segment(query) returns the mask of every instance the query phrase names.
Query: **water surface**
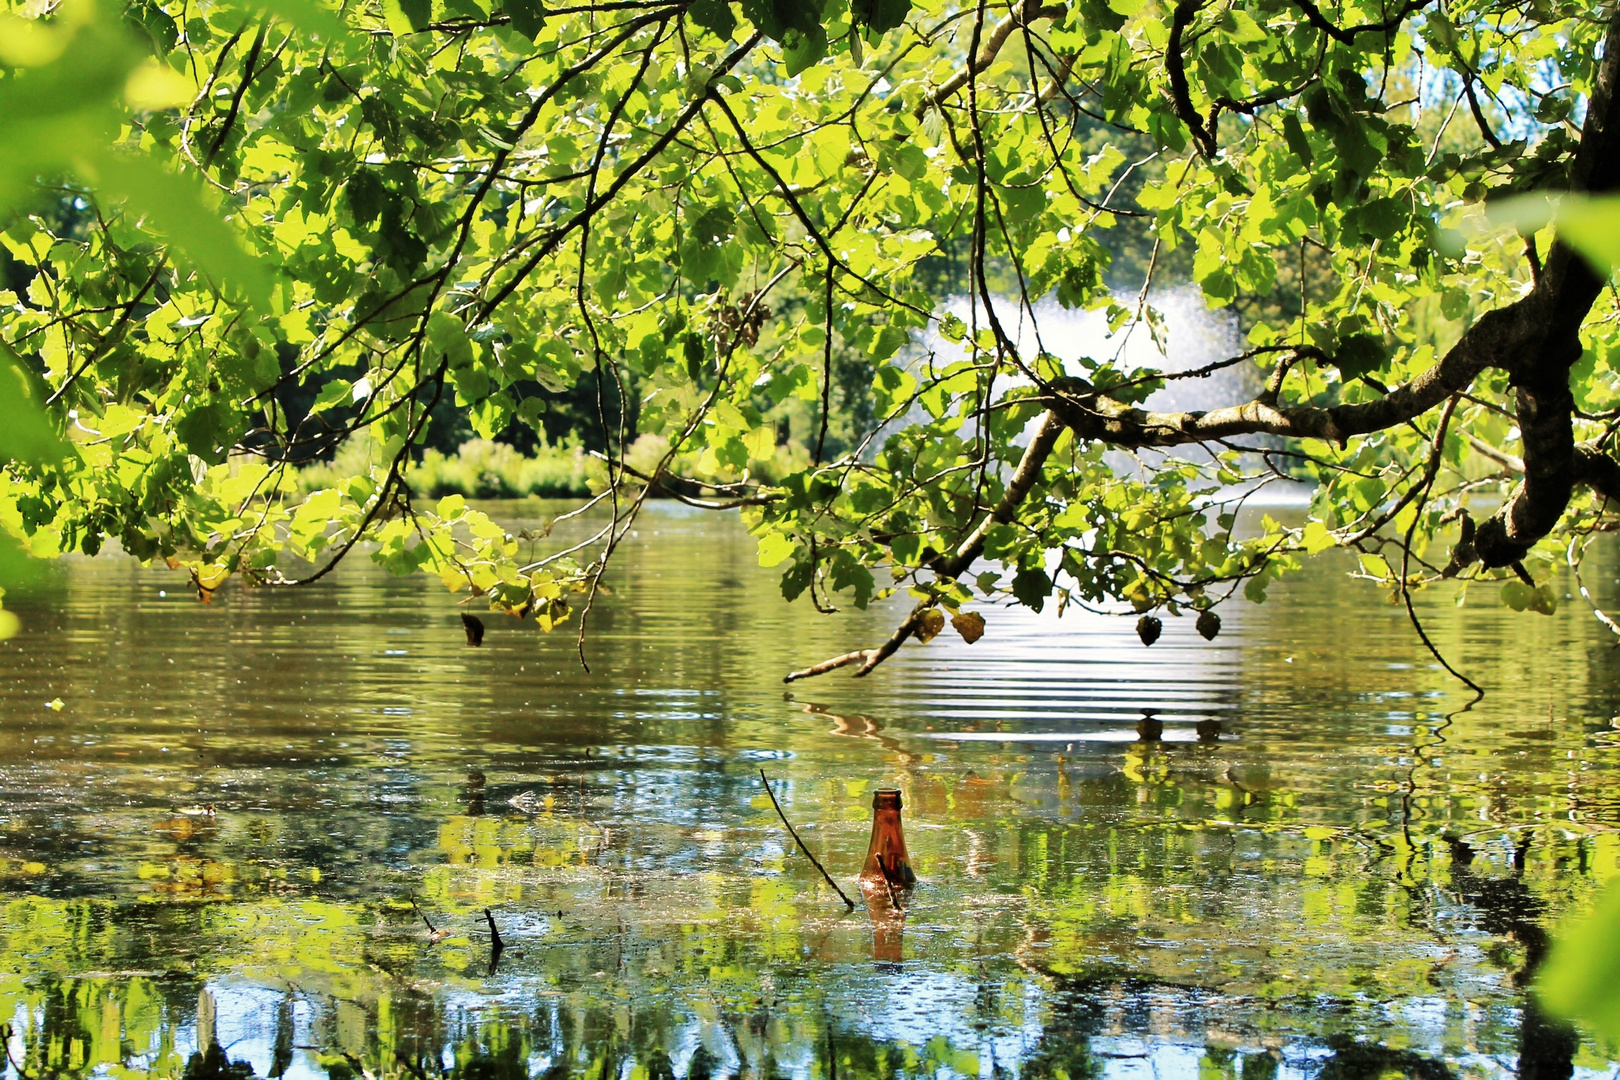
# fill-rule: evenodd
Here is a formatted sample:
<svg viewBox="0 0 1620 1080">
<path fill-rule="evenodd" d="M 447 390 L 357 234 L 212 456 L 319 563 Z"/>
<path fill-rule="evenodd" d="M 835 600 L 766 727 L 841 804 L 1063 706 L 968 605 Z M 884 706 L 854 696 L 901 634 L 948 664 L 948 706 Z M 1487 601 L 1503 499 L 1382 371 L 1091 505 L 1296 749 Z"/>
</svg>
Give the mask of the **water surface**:
<svg viewBox="0 0 1620 1080">
<path fill-rule="evenodd" d="M 783 687 L 784 672 L 887 637 L 900 609 L 823 616 L 784 602 L 737 521 L 655 505 L 619 556 L 578 664 L 571 623 L 552 635 L 493 614 L 483 649 L 466 647 L 453 597 L 432 579 L 394 579 L 359 561 L 307 591 L 226 589 L 202 606 L 178 575 L 115 557 L 69 560 L 8 601 L 26 630 L 0 647 L 0 1015 L 13 1029 L 4 1076 L 89 1075 L 760 1077 L 914 1076 L 1125 1077 L 1556 1076 L 1613 1070 L 1610 1052 L 1528 1008 L 1523 988 L 1556 920 L 1620 870 L 1616 641 L 1575 598 L 1551 618 L 1511 613 L 1480 588 L 1458 609 L 1449 593 L 1421 597 L 1433 637 L 1491 693 L 1475 708 L 1416 642 L 1402 612 L 1330 560 L 1273 589 L 1268 605 L 1225 605 L 1225 630 L 1209 644 L 1181 617 L 1147 650 L 1125 617 L 988 610 L 986 638 L 907 647 L 866 680 L 839 673 Z M 878 903 L 848 913 L 782 829 L 759 778 L 763 767 L 805 841 L 855 898 L 875 787 L 900 787 L 919 886 L 902 918 Z M 1586 570 L 1602 602 L 1620 601 L 1609 553 Z M 1159 710 L 1164 742 L 1137 738 L 1142 709 Z M 486 907 L 507 945 L 493 973 Z M 500 508 L 513 521 L 541 513 L 534 503 Z M 1194 725 L 1212 718 L 1222 734 L 1200 740 Z"/>
</svg>

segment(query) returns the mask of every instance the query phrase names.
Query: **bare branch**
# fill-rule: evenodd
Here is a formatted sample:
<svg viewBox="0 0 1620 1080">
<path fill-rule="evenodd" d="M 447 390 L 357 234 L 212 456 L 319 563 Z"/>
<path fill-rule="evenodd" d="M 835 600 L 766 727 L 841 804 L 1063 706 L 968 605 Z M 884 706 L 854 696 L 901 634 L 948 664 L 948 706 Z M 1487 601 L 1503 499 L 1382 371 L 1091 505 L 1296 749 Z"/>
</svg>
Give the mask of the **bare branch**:
<svg viewBox="0 0 1620 1080">
<path fill-rule="evenodd" d="M 919 628 L 924 614 L 936 605 L 932 600 L 919 603 L 907 618 L 883 644 L 875 649 L 856 650 L 791 673 L 784 677 L 784 683 L 790 683 L 804 678 L 814 677 L 851 664 L 861 664 L 854 676 L 863 677 L 890 656 Z"/>
</svg>

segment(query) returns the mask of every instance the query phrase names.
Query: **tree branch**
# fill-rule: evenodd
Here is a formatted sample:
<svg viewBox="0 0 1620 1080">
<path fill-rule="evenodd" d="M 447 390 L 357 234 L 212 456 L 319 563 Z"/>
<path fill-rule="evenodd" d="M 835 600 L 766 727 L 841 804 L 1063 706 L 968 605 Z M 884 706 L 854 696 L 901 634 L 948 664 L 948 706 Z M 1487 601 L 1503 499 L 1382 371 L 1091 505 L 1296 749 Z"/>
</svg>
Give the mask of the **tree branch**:
<svg viewBox="0 0 1620 1080">
<path fill-rule="evenodd" d="M 878 648 L 853 651 L 791 673 L 784 677 L 783 682 L 789 683 L 805 678 L 821 675 L 842 667 L 857 663 L 861 665 L 855 673 L 855 677 L 863 677 L 895 652 L 919 628 L 924 614 L 936 605 L 930 600 L 919 603 L 891 636 Z"/>
<path fill-rule="evenodd" d="M 1361 33 L 1387 33 L 1399 27 L 1404 20 L 1425 6 L 1430 0 L 1411 0 L 1395 15 L 1389 17 L 1381 23 L 1367 24 L 1351 27 L 1339 27 L 1329 21 L 1319 7 L 1310 0 L 1294 0 L 1294 4 L 1305 15 L 1308 22 L 1335 40 L 1347 45 L 1353 44 L 1356 36 Z"/>
<path fill-rule="evenodd" d="M 1183 39 L 1187 29 L 1202 6 L 1202 0 L 1180 0 L 1174 11 L 1165 57 L 1172 101 L 1178 116 L 1188 128 L 1201 154 L 1206 158 L 1213 158 L 1218 150 L 1214 132 L 1205 126 L 1203 119 L 1192 104 L 1183 53 Z"/>
<path fill-rule="evenodd" d="M 965 572 L 982 553 L 990 531 L 997 525 L 1012 521 L 1039 479 L 1044 465 L 1067 426 L 1054 411 L 1048 410 L 1043 416 L 1007 486 L 1003 496 L 951 553 L 935 560 L 930 566 L 940 578 L 954 578 Z M 783 679 L 786 683 L 819 675 L 853 664 L 860 664 L 856 677 L 864 676 L 890 656 L 918 629 L 925 614 L 936 605 L 934 600 L 925 600 L 917 605 L 889 639 L 877 648 L 856 650 L 791 673 Z"/>
<path fill-rule="evenodd" d="M 267 35 L 267 26 L 261 23 L 245 60 L 241 79 L 232 97 L 225 120 L 207 152 L 202 163 L 204 170 L 210 166 L 230 134 L 238 118 L 242 100 L 246 90 L 257 74 L 254 69 Z"/>
<path fill-rule="evenodd" d="M 992 63 L 1014 29 L 1040 18 L 1061 19 L 1067 15 L 1067 7 L 1059 5 L 1040 6 L 1036 0 L 1017 0 L 1013 12 L 991 29 L 976 55 L 965 68 L 924 98 L 914 109 L 914 117 L 919 119 L 931 108 L 939 107 L 962 89 L 968 82 Z"/>
<path fill-rule="evenodd" d="M 936 560 L 931 567 L 940 577 L 954 578 L 965 572 L 981 554 L 993 527 L 1013 521 L 1020 506 L 1038 481 L 1045 463 L 1066 426 L 1057 412 L 1049 409 L 1041 418 L 1040 423 L 1012 476 L 1003 496 L 953 552 Z"/>
<path fill-rule="evenodd" d="M 1574 460 L 1575 480 L 1606 498 L 1620 505 L 1620 463 L 1589 443 L 1575 447 Z"/>
</svg>

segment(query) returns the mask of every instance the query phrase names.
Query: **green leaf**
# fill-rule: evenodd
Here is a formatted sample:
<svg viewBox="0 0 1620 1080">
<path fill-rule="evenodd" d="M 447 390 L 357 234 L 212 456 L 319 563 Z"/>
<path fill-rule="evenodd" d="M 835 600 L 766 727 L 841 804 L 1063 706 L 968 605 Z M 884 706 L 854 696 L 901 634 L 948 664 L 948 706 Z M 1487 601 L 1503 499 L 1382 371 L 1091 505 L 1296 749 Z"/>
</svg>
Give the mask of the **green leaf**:
<svg viewBox="0 0 1620 1080">
<path fill-rule="evenodd" d="M 1314 157 L 1297 113 L 1290 111 L 1283 116 L 1282 124 L 1285 143 L 1307 167 L 1313 163 Z"/>
<path fill-rule="evenodd" d="M 542 0 L 505 0 L 503 7 L 505 14 L 510 18 L 512 28 L 533 42 L 544 24 L 544 6 Z M 694 19 L 705 25 L 699 20 L 694 7 L 691 12 Z M 717 0 L 708 0 L 711 4 Z"/>
<path fill-rule="evenodd" d="M 167 236 L 190 262 L 221 284 L 236 287 L 255 307 L 269 306 L 270 281 L 264 267 L 246 251 L 234 230 L 222 218 L 219 212 L 204 205 L 201 187 L 194 179 L 171 174 L 149 156 L 102 150 L 89 159 L 99 188 L 116 199 L 127 200 L 129 210 Z"/>
<path fill-rule="evenodd" d="M 377 220 L 387 204 L 389 192 L 376 172 L 370 169 L 359 169 L 350 178 L 344 188 L 343 197 L 356 223 L 362 226 L 368 225 Z"/>
<path fill-rule="evenodd" d="M 1314 555 L 1336 545 L 1337 541 L 1322 521 L 1313 520 L 1307 524 L 1303 532 L 1302 542 L 1308 554 Z"/>
<path fill-rule="evenodd" d="M 813 570 L 812 564 L 796 559 L 793 566 L 784 572 L 781 582 L 781 591 L 784 599 L 791 602 L 804 592 L 811 582 Z"/>
<path fill-rule="evenodd" d="M 1409 209 L 1397 199 L 1383 198 L 1372 200 L 1353 209 L 1346 217 L 1347 223 L 1353 222 L 1367 240 L 1391 240 L 1410 218 Z"/>
<path fill-rule="evenodd" d="M 911 0 L 851 0 L 850 11 L 855 25 L 867 27 L 872 33 L 880 34 L 899 27 L 903 24 L 911 8 Z"/>
<path fill-rule="evenodd" d="M 234 0 L 229 6 L 250 15 L 268 14 L 303 32 L 320 36 L 329 42 L 349 36 L 350 31 L 338 15 L 314 0 Z"/>
<path fill-rule="evenodd" d="M 696 24 L 723 39 L 729 40 L 735 31 L 737 22 L 728 0 L 696 0 L 688 10 L 688 14 Z"/>
<path fill-rule="evenodd" d="M 1378 371 L 1387 363 L 1390 354 L 1382 338 L 1371 334 L 1353 334 L 1341 339 L 1331 361 L 1339 370 L 1342 378 L 1347 381 Z"/>
<path fill-rule="evenodd" d="M 795 546 L 791 538 L 779 533 L 768 533 L 759 539 L 758 552 L 758 560 L 761 567 L 769 568 L 777 566 L 793 554 Z"/>
<path fill-rule="evenodd" d="M 425 30 L 432 22 L 432 5 L 431 0 L 398 0 L 400 8 L 409 22 L 413 30 L 420 33 Z"/>
<path fill-rule="evenodd" d="M 1513 610 L 1522 612 L 1530 608 L 1535 596 L 1535 588 L 1519 580 L 1511 580 L 1504 583 L 1500 594 L 1502 604 Z"/>
<path fill-rule="evenodd" d="M 43 406 L 46 395 L 42 386 L 28 376 L 9 349 L 0 343 L 0 459 L 36 463 L 61 460 L 66 448 Z"/>
<path fill-rule="evenodd" d="M 819 23 L 803 30 L 790 30 L 782 40 L 783 55 L 787 75 L 792 78 L 822 60 L 827 54 L 827 38 L 824 30 Z"/>
<path fill-rule="evenodd" d="M 1052 588 L 1051 579 L 1043 569 L 1021 569 L 1015 575 L 1012 585 L 1012 591 L 1021 604 L 1039 613 L 1043 608 L 1045 600 L 1050 595 Z"/>
<path fill-rule="evenodd" d="M 175 433 L 189 452 L 211 465 L 223 462 L 236 441 L 248 426 L 248 420 L 227 402 L 213 402 L 192 409 L 174 422 Z"/>
<path fill-rule="evenodd" d="M 334 379 L 323 386 L 317 395 L 310 409 L 312 415 L 320 413 L 342 404 L 350 403 L 352 397 L 353 385 L 348 380 Z"/>
<path fill-rule="evenodd" d="M 306 549 L 318 547 L 332 517 L 336 515 L 341 505 L 341 493 L 333 488 L 312 493 L 294 513 L 289 526 L 289 531 L 294 542 Z"/>
<path fill-rule="evenodd" d="M 1582 1021 L 1611 1043 L 1620 1042 L 1620 955 L 1620 887 L 1620 882 L 1611 883 L 1603 892 L 1591 914 L 1562 925 L 1536 983 L 1535 992 L 1545 1008 L 1555 1015 Z"/>
<path fill-rule="evenodd" d="M 125 22 L 137 30 L 151 45 L 157 56 L 162 57 L 175 47 L 179 36 L 178 24 L 163 9 L 152 3 L 134 3 L 125 8 Z"/>
<path fill-rule="evenodd" d="M 742 440 L 751 459 L 762 461 L 768 460 L 774 455 L 776 448 L 776 432 L 772 426 L 762 425 L 745 435 Z"/>
<path fill-rule="evenodd" d="M 414 24 L 399 0 L 381 0 L 385 20 L 391 33 L 398 37 L 405 37 L 414 32 Z"/>
</svg>

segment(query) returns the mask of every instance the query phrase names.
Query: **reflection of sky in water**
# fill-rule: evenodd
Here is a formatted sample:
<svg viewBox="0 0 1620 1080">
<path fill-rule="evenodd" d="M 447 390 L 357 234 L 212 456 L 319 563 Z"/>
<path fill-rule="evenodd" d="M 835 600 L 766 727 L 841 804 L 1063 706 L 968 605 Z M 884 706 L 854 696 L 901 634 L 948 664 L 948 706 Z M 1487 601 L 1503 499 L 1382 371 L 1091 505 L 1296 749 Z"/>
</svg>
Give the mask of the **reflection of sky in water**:
<svg viewBox="0 0 1620 1080">
<path fill-rule="evenodd" d="M 1518 1057 L 1517 953 L 1457 889 L 1442 834 L 1469 836 L 1482 878 L 1510 881 L 1518 836 L 1531 837 L 1524 888 L 1562 910 L 1616 865 L 1613 732 L 1587 734 L 1620 703 L 1601 626 L 1573 607 L 1535 625 L 1546 647 L 1526 656 L 1519 617 L 1495 607 L 1466 609 L 1466 634 L 1447 597 L 1420 596 L 1446 649 L 1502 689 L 1475 712 L 1444 720 L 1452 689 L 1417 651 L 1401 612 L 1373 601 L 1331 563 L 1276 587 L 1270 605 L 1226 604 L 1214 643 L 1174 617 L 1151 650 L 1136 642 L 1132 617 L 986 609 L 986 639 L 905 648 L 872 677 L 781 685 L 782 672 L 888 635 L 893 609 L 822 618 L 781 598 L 736 525 L 659 505 L 640 530 L 669 547 L 628 547 L 590 638 L 597 675 L 580 674 L 571 640 L 492 617 L 484 649 L 469 650 L 441 587 L 355 568 L 325 592 L 224 594 L 212 609 L 159 591 L 173 579 L 108 561 L 72 564 L 49 605 L 16 601 L 38 636 L 0 648 L 0 950 L 32 982 L 0 981 L 0 1009 L 28 1034 L 48 1010 L 14 1004 L 59 975 L 104 1027 L 137 969 L 156 972 L 141 992 L 171 994 L 147 1029 L 173 1038 L 182 1062 L 196 1042 L 196 976 L 215 993 L 219 1043 L 266 1074 L 288 985 L 294 1045 L 375 1054 L 385 1034 L 442 1055 L 507 1024 L 537 1073 L 561 1063 L 582 1072 L 593 1049 L 656 1021 L 675 1076 L 754 1074 L 768 1053 L 774 1076 L 825 1077 L 824 1016 L 839 1047 L 903 1042 L 931 1075 L 1017 1076 L 1078 1052 L 1105 1077 L 1257 1078 L 1263 1055 L 1279 1080 L 1314 1077 L 1338 1032 L 1405 1046 L 1484 1076 L 1504 1075 Z M 846 883 L 864 852 L 873 786 L 905 790 L 908 839 L 921 877 L 896 964 L 874 961 L 874 928 L 864 911 L 847 916 L 792 844 L 759 786 L 762 765 L 809 847 Z M 497 977 L 484 979 L 483 906 L 493 908 L 509 947 Z M 407 895 L 457 936 L 430 948 Z M 1164 744 L 1141 744 L 1134 728 L 1144 709 L 1159 710 Z M 174 821 L 178 807 L 218 803 L 218 822 Z M 311 1051 L 296 1051 L 288 1076 L 323 1075 Z M 1220 718 L 1220 741 L 1196 743 L 1194 722 Z M 1558 725 L 1547 721 L 1546 679 L 1557 685 Z M 711 584 L 725 575 L 741 582 L 717 600 Z"/>
<path fill-rule="evenodd" d="M 1019 1001 L 998 1003 L 996 1020 L 975 1017 L 985 987 L 974 979 L 937 972 L 849 973 L 850 990 L 862 1007 L 835 1028 L 835 1040 L 865 1038 L 923 1051 L 931 1040 L 948 1039 L 955 1050 L 952 1061 L 936 1064 L 936 1077 L 1017 1077 L 1026 1058 L 1041 1048 L 1050 1001 L 1034 986 L 1025 986 Z M 1234 1066 L 1246 1077 L 1245 1059 L 1262 1062 L 1273 1080 L 1313 1080 L 1334 1053 L 1330 1047 L 1308 1042 L 1242 1041 L 1219 1029 L 1222 1013 L 1239 1010 L 1243 1003 L 1150 990 L 1105 1001 L 1098 1030 L 1088 1038 L 1089 1057 L 1098 1080 L 1209 1080 L 1211 1066 Z M 227 981 L 209 984 L 215 1007 L 215 1036 L 231 1061 L 251 1063 L 256 1076 L 266 1076 L 274 1067 L 277 1035 L 266 1022 L 285 1006 L 291 1017 L 291 1056 L 282 1074 L 290 1080 L 320 1080 L 328 1075 L 313 1049 L 324 1037 L 318 1011 L 298 995 Z M 667 1051 L 674 1076 L 683 1080 L 699 1070 L 714 1078 L 759 1076 L 760 1050 L 758 1042 L 709 1011 L 676 1019 Z M 572 1059 L 554 997 L 528 1001 L 529 1011 L 543 1018 L 526 1060 L 529 1075 L 538 1076 Z M 1456 1003 L 1434 997 L 1410 999 L 1387 1007 L 1419 1041 L 1442 1041 L 1459 1021 Z M 825 1075 L 825 1065 L 808 1046 L 773 1051 L 771 1076 L 805 1080 Z M 1514 1077 L 1512 1058 L 1465 1052 L 1453 1060 L 1466 1076 Z M 481 994 L 462 993 L 443 996 L 441 1004 L 449 1014 L 473 1014 L 489 1004 Z M 174 1030 L 175 1047 L 183 1060 L 199 1047 L 197 1026 L 193 1025 Z M 1577 1066 L 1572 1074 L 1580 1080 L 1611 1076 L 1613 1071 Z M 437 1048 L 446 1066 L 456 1062 L 456 1043 L 447 1041 Z M 129 1062 L 135 1069 L 151 1063 L 136 1057 Z M 13 1026 L 26 1027 L 22 1015 L 12 1015 Z"/>
</svg>

